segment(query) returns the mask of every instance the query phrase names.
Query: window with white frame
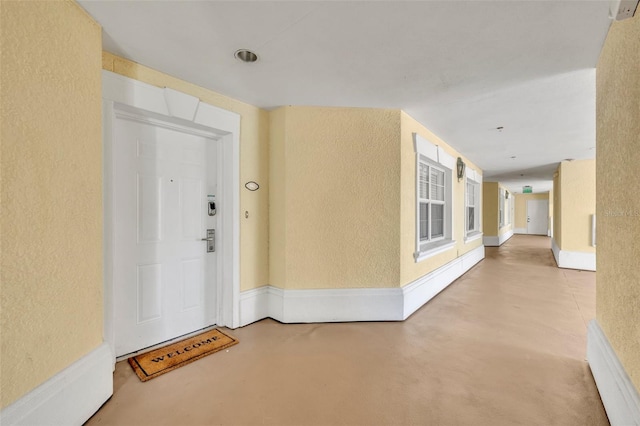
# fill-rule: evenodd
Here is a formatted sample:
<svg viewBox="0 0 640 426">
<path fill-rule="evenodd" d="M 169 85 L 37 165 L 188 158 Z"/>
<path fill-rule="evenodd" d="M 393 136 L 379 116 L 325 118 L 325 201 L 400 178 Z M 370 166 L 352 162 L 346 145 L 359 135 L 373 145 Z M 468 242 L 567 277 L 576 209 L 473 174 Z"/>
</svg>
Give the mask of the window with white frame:
<svg viewBox="0 0 640 426">
<path fill-rule="evenodd" d="M 416 161 L 416 248 L 414 256 L 417 262 L 436 254 L 454 247 L 455 243 L 452 238 L 453 211 L 452 204 L 453 171 L 455 167 L 455 159 L 440 147 L 431 143 L 418 135 L 414 134 Z"/>
<path fill-rule="evenodd" d="M 501 228 L 506 225 L 505 224 L 505 213 L 506 215 L 505 206 L 505 192 L 503 189 L 499 188 L 499 227 Z"/>
<path fill-rule="evenodd" d="M 427 242 L 436 241 L 444 238 L 445 212 L 445 176 L 446 172 L 441 168 L 424 161 L 419 161 L 419 227 L 420 243 Z"/>
<path fill-rule="evenodd" d="M 466 198 L 465 225 L 466 234 L 469 235 L 479 231 L 479 204 L 480 199 L 479 192 L 479 183 L 467 178 L 466 187 Z"/>
</svg>

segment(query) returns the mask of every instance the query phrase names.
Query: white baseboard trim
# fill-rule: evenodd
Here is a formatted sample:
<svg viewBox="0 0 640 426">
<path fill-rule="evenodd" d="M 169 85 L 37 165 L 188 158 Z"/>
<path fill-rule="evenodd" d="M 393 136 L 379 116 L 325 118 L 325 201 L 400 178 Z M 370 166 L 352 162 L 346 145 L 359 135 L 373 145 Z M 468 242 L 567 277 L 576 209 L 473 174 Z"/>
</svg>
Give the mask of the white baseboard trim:
<svg viewBox="0 0 640 426">
<path fill-rule="evenodd" d="M 463 255 L 430 273 L 419 278 L 406 286 L 402 287 L 403 297 L 403 309 L 402 320 L 407 318 L 475 265 L 485 257 L 484 245 L 479 247 Z"/>
<path fill-rule="evenodd" d="M 3 426 L 16 425 L 80 425 L 87 421 L 104 403 L 113 394 L 112 353 L 107 343 L 102 345 L 60 372 L 12 404 L 4 408 L 0 413 L 0 422 Z"/>
<path fill-rule="evenodd" d="M 309 290 L 284 290 L 273 288 L 269 291 L 274 302 L 270 305 L 277 308 L 271 310 L 270 317 L 284 323 L 337 322 L 360 321 L 387 321 L 402 320 L 402 291 L 398 288 L 380 288 Z"/>
<path fill-rule="evenodd" d="M 244 326 L 268 317 L 270 316 L 270 300 L 269 291 L 271 287 L 269 285 L 246 291 L 240 293 L 240 326 Z"/>
<path fill-rule="evenodd" d="M 496 247 L 500 246 L 514 235 L 513 230 L 510 230 L 499 236 L 483 236 L 483 244 L 486 246 Z"/>
<path fill-rule="evenodd" d="M 604 406 L 611 425 L 640 425 L 640 396 L 616 355 L 607 338 L 596 320 L 591 320 L 588 329 L 587 356 L 589 364 Z"/>
<path fill-rule="evenodd" d="M 556 242 L 555 243 L 555 238 L 552 238 L 551 243 L 551 248 L 557 265 L 560 267 L 559 256 L 559 248 Z"/>
<path fill-rule="evenodd" d="M 514 230 L 514 234 L 527 234 L 527 228 L 515 228 Z"/>
<path fill-rule="evenodd" d="M 514 234 L 513 230 L 510 230 L 499 236 L 499 245 L 501 245 L 503 244 L 513 236 Z"/>
<path fill-rule="evenodd" d="M 483 236 L 483 245 L 485 246 L 494 247 L 498 247 L 499 245 L 499 237 L 497 236 Z"/>
<path fill-rule="evenodd" d="M 555 241 L 555 239 L 552 239 L 552 250 L 558 267 L 570 269 L 596 271 L 596 254 L 594 253 L 577 252 L 562 250 L 560 250 Z"/>
<path fill-rule="evenodd" d="M 484 247 L 480 246 L 430 273 L 401 288 L 386 288 L 285 290 L 269 286 L 242 292 L 240 298 L 240 325 L 243 326 L 268 317 L 286 323 L 369 321 L 399 321 L 405 319 L 472 267 L 484 258 Z"/>
</svg>

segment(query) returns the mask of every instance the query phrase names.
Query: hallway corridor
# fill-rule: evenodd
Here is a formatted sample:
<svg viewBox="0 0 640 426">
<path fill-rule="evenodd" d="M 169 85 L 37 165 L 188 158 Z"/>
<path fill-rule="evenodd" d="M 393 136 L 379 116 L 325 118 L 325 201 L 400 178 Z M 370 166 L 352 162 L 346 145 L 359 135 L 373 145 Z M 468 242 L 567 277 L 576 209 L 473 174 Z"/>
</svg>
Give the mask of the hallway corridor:
<svg viewBox="0 0 640 426">
<path fill-rule="evenodd" d="M 595 315 L 595 273 L 556 268 L 548 237 L 516 235 L 499 248 L 486 247 L 486 258 L 404 322 L 368 323 L 304 324 L 284 325 L 269 319 L 229 332 L 240 340 L 240 344 L 142 384 L 125 361 L 118 363 L 114 372 L 114 395 L 86 424 L 93 425 L 515 425 L 605 425 L 609 424 L 585 358 L 587 324 Z"/>
</svg>

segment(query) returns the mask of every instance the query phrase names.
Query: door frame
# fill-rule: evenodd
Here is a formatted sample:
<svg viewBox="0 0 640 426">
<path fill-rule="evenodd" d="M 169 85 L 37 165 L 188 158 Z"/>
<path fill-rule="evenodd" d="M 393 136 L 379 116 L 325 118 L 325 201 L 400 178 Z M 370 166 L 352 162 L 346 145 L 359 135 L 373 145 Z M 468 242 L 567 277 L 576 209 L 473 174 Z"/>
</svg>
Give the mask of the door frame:
<svg viewBox="0 0 640 426">
<path fill-rule="evenodd" d="M 114 247 L 114 188 L 113 127 L 118 114 L 130 116 L 135 115 L 138 120 L 152 124 L 179 129 L 197 134 L 206 135 L 219 141 L 217 199 L 225 201 L 217 204 L 220 215 L 219 229 L 216 233 L 218 257 L 218 305 L 216 311 L 216 325 L 239 328 L 239 304 L 240 282 L 239 272 L 240 200 L 239 170 L 240 166 L 240 115 L 205 103 L 193 96 L 168 88 L 156 87 L 103 69 L 102 74 L 103 119 L 103 188 L 104 262 L 103 271 L 104 287 L 103 291 L 104 339 L 110 346 L 115 367 L 115 317 L 113 273 Z"/>
</svg>

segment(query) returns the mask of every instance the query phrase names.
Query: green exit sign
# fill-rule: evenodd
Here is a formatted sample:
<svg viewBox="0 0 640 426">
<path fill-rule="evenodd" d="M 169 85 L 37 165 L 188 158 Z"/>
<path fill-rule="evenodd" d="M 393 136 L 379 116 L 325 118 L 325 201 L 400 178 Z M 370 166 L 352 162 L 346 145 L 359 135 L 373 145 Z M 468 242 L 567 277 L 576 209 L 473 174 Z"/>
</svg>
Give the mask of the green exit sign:
<svg viewBox="0 0 640 426">
<path fill-rule="evenodd" d="M 530 193 L 532 193 L 532 187 L 530 186 L 523 186 L 523 194 Z"/>
</svg>

